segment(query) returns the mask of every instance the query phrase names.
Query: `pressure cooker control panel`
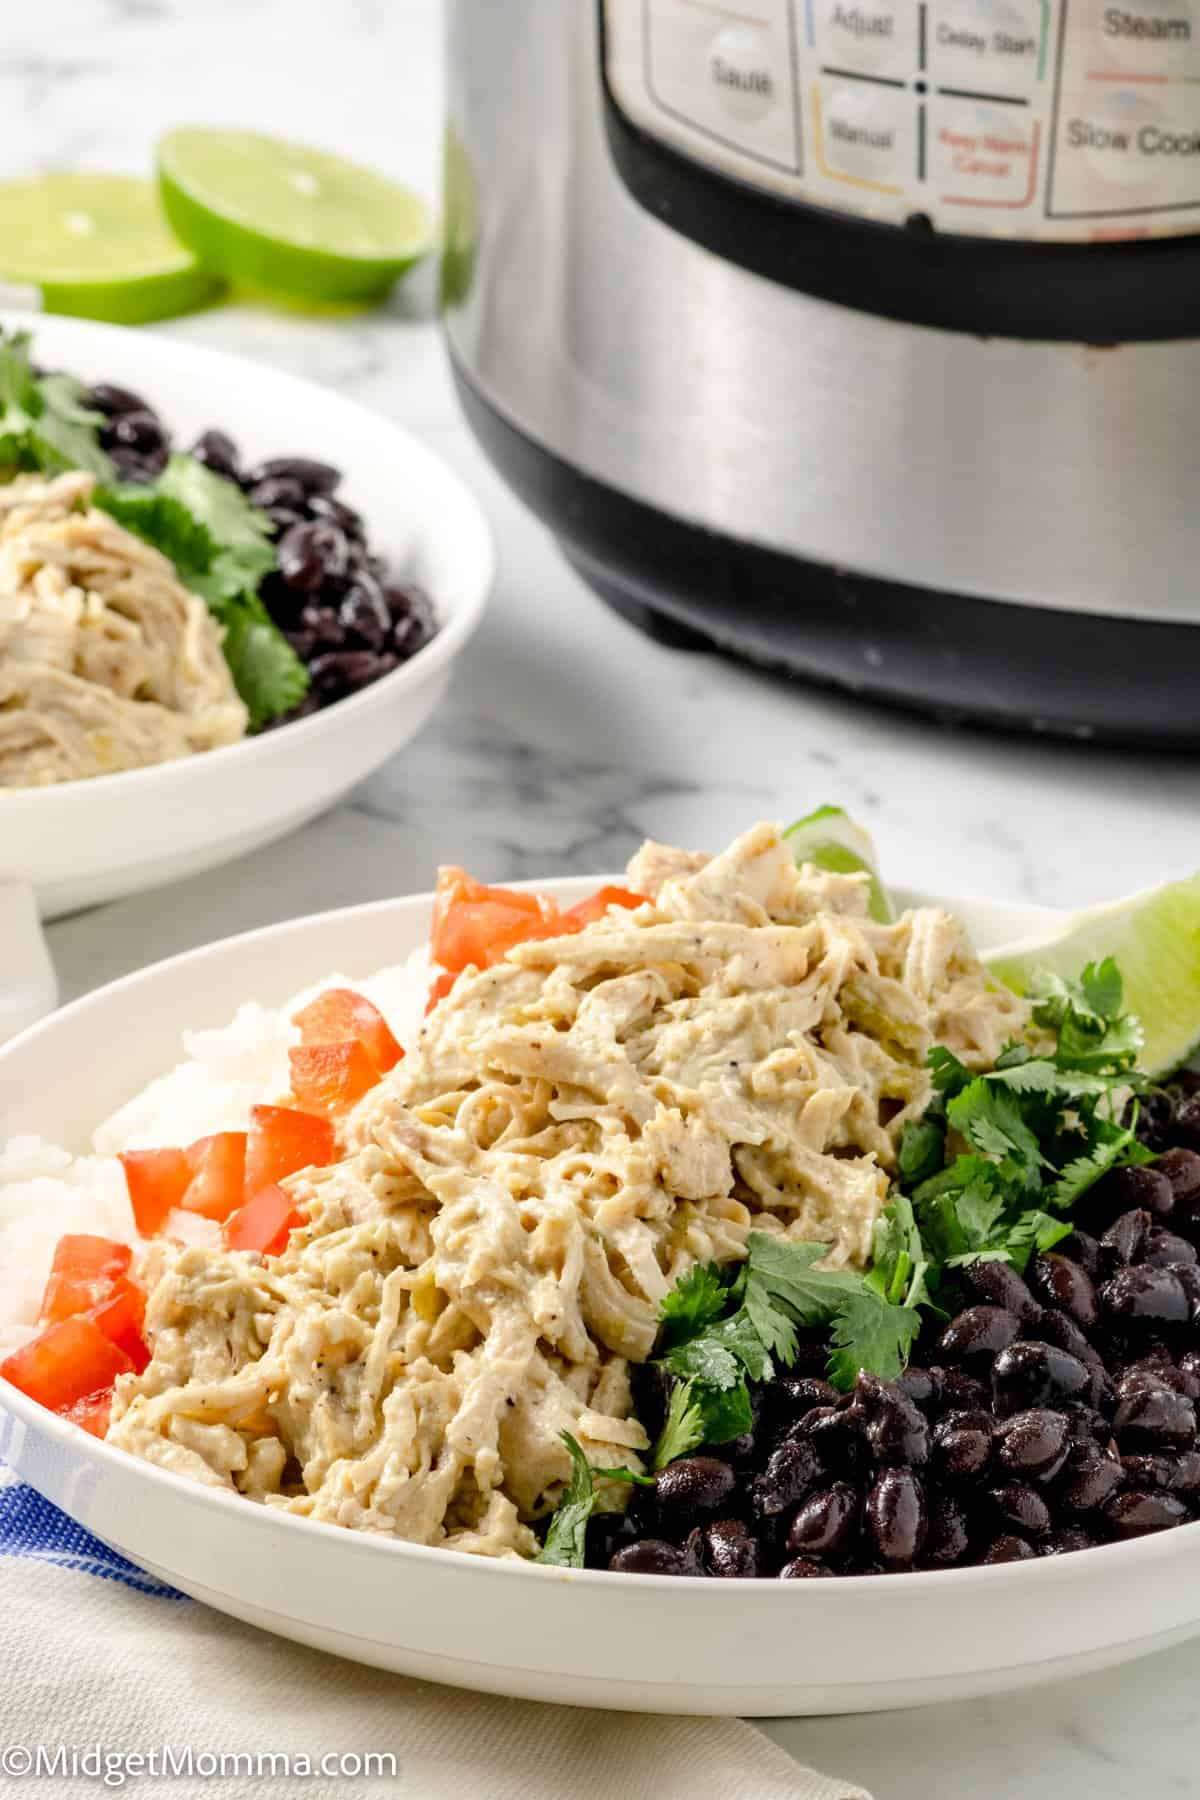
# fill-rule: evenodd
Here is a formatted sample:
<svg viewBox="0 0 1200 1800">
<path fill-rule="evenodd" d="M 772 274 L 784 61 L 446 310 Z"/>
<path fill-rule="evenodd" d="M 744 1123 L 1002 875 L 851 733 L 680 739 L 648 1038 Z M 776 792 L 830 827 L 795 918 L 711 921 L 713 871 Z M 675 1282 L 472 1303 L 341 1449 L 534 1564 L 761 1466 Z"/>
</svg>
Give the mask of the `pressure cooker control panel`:
<svg viewBox="0 0 1200 1800">
<path fill-rule="evenodd" d="M 1120 6 L 1093 0 L 605 0 L 607 74 L 613 99 L 633 124 L 699 163 L 762 189 L 840 212 L 897 224 L 924 214 L 942 231 L 1034 241 L 1108 241 L 1200 231 L 1200 0 L 1127 0 Z"/>
</svg>

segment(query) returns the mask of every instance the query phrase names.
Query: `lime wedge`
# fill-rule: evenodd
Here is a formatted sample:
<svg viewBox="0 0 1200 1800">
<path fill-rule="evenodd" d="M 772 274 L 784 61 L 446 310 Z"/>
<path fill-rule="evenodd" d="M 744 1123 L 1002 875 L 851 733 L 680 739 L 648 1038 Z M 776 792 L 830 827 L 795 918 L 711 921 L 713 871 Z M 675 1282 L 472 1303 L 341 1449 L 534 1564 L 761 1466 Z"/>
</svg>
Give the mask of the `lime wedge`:
<svg viewBox="0 0 1200 1800">
<path fill-rule="evenodd" d="M 176 315 L 206 303 L 221 285 L 169 231 L 153 184 L 133 177 L 95 173 L 55 172 L 0 184 L 0 280 L 34 289 L 45 310 L 134 325 Z"/>
<path fill-rule="evenodd" d="M 1151 1075 L 1164 1075 L 1188 1058 L 1200 1042 L 1200 878 L 1199 874 L 1110 904 L 1082 910 L 1068 916 L 1053 937 L 1030 938 L 995 949 L 984 957 L 991 972 L 1019 993 L 1024 993 L 1037 970 L 1046 969 L 1066 978 L 1077 977 L 1088 963 L 1114 957 L 1124 978 L 1124 1009 L 1139 1016 L 1146 1036 L 1139 1063 Z"/>
<path fill-rule="evenodd" d="M 238 283 L 289 297 L 320 302 L 362 302 L 380 299 L 400 275 L 429 250 L 433 228 L 426 208 L 413 193 L 363 167 L 325 152 L 252 132 L 188 127 L 169 132 L 158 144 L 157 165 L 163 205 L 172 227 L 206 267 Z"/>
<path fill-rule="evenodd" d="M 797 867 L 807 862 L 823 870 L 838 873 L 867 873 L 870 877 L 870 913 L 878 922 L 887 923 L 894 919 L 895 911 L 877 870 L 874 845 L 870 834 L 840 807 L 826 804 L 795 823 L 784 834 L 792 850 Z"/>
</svg>

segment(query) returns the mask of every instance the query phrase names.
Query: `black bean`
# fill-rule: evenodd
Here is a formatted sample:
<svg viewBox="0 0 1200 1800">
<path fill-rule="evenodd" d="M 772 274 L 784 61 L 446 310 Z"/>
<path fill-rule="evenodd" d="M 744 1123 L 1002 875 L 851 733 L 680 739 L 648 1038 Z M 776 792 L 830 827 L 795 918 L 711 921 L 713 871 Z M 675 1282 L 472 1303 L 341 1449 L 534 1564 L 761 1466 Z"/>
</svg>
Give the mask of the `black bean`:
<svg viewBox="0 0 1200 1800">
<path fill-rule="evenodd" d="M 1029 1270 L 1029 1285 L 1033 1292 L 1048 1306 L 1060 1308 L 1085 1331 L 1095 1325 L 1099 1310 L 1095 1287 L 1089 1275 L 1081 1265 L 1061 1255 L 1041 1252 L 1032 1259 Z"/>
<path fill-rule="evenodd" d="M 947 1325 L 941 1335 L 938 1346 L 941 1354 L 953 1362 L 965 1362 L 981 1368 L 989 1365 L 993 1357 L 1014 1341 L 1021 1323 L 1013 1313 L 995 1305 L 976 1305 L 961 1312 Z"/>
<path fill-rule="evenodd" d="M 963 1480 L 979 1475 L 987 1467 L 993 1449 L 993 1425 L 988 1414 L 980 1410 L 949 1413 L 935 1426 L 933 1436 L 933 1462 L 938 1471 L 953 1480 Z"/>
<path fill-rule="evenodd" d="M 294 631 L 285 630 L 283 634 L 301 661 L 306 663 L 315 656 L 318 648 L 318 640 L 315 632 L 305 629 Z"/>
<path fill-rule="evenodd" d="M 304 592 L 316 593 L 328 582 L 337 582 L 345 575 L 347 562 L 347 540 L 339 528 L 326 524 L 301 523 L 292 526 L 281 539 L 276 552 L 280 576 L 289 587 Z"/>
<path fill-rule="evenodd" d="M 339 499 L 329 494 L 311 494 L 307 502 L 307 512 L 311 519 L 328 522 L 338 527 L 352 543 L 359 545 L 364 544 L 366 535 L 363 519 L 357 511 Z"/>
<path fill-rule="evenodd" d="M 1155 1172 L 1167 1179 L 1171 1187 L 1176 1203 L 1189 1202 L 1200 1198 L 1200 1155 L 1194 1150 L 1181 1147 L 1173 1147 L 1166 1150 L 1154 1165 Z"/>
<path fill-rule="evenodd" d="M 161 458 L 147 458 L 128 448 L 105 446 L 117 474 L 121 481 L 134 484 L 145 484 L 155 480 L 163 465 Z"/>
<path fill-rule="evenodd" d="M 655 1490 L 659 1516 L 665 1529 L 682 1532 L 701 1520 L 722 1512 L 735 1489 L 736 1479 L 729 1465 L 714 1457 L 699 1455 L 680 1459 L 661 1471 L 655 1479 Z"/>
<path fill-rule="evenodd" d="M 818 1407 L 837 1407 L 844 1403 L 844 1397 L 823 1378 L 788 1373 L 775 1379 L 764 1392 L 768 1422 L 778 1426 L 791 1425 Z"/>
<path fill-rule="evenodd" d="M 382 672 L 378 666 L 383 661 L 370 652 L 345 650 L 327 653 L 315 658 L 309 665 L 309 673 L 314 688 L 325 703 L 342 697 L 368 684 Z"/>
<path fill-rule="evenodd" d="M 1028 1538 L 1040 1538 L 1050 1530 L 1051 1513 L 1043 1497 L 1026 1483 L 1014 1480 L 991 1487 L 989 1498 L 1003 1523 Z"/>
<path fill-rule="evenodd" d="M 1140 1260 L 1151 1225 L 1151 1214 L 1145 1210 L 1130 1210 L 1119 1216 L 1100 1239 L 1102 1271 L 1111 1274 L 1122 1266 L 1134 1263 Z"/>
<path fill-rule="evenodd" d="M 586 1566 L 603 1569 L 609 1567 L 612 1557 L 620 1550 L 626 1548 L 638 1540 L 642 1530 L 637 1521 L 622 1513 L 593 1514 L 587 1526 L 586 1541 Z"/>
<path fill-rule="evenodd" d="M 765 1469 L 753 1482 L 751 1490 L 752 1503 L 757 1516 L 767 1518 L 780 1515 L 798 1502 L 824 1475 L 823 1464 L 809 1440 L 788 1440 L 778 1445 L 768 1458 Z"/>
<path fill-rule="evenodd" d="M 1026 1282 L 1010 1263 L 999 1260 L 986 1260 L 967 1265 L 960 1271 L 963 1284 L 978 1301 L 1004 1309 L 1023 1321 L 1036 1316 L 1039 1310 L 1038 1305 Z"/>
<path fill-rule="evenodd" d="M 1177 1457 L 1169 1453 L 1149 1451 L 1121 1456 L 1121 1466 L 1127 1486 L 1140 1489 L 1155 1488 L 1170 1491 L 1175 1488 L 1174 1474 Z"/>
<path fill-rule="evenodd" d="M 1180 1281 L 1188 1301 L 1190 1322 L 1195 1323 L 1200 1319 L 1200 1265 L 1195 1261 L 1173 1261 L 1164 1266 Z"/>
<path fill-rule="evenodd" d="M 1196 1413 L 1192 1402 L 1168 1385 L 1135 1393 L 1120 1399 L 1114 1417 L 1114 1430 L 1123 1450 L 1155 1450 L 1168 1447 L 1187 1448 L 1194 1442 L 1196 1431 Z"/>
<path fill-rule="evenodd" d="M 1147 1266 L 1123 1267 L 1100 1290 L 1101 1303 L 1109 1317 L 1124 1325 L 1177 1325 L 1187 1322 L 1190 1310 L 1188 1296 L 1177 1274 L 1170 1270 Z"/>
<path fill-rule="evenodd" d="M 90 407 L 111 417 L 127 413 L 152 411 L 144 399 L 132 391 L 110 383 L 99 383 L 90 388 L 86 396 L 86 402 Z"/>
<path fill-rule="evenodd" d="M 191 456 L 215 474 L 235 482 L 239 480 L 237 447 L 232 439 L 222 431 L 211 429 L 201 434 L 191 448 Z"/>
<path fill-rule="evenodd" d="M 936 1365 L 930 1372 L 937 1381 L 940 1400 L 945 1408 L 955 1410 L 972 1410 L 986 1407 L 988 1403 L 988 1391 L 982 1382 L 958 1369 L 944 1369 Z"/>
<path fill-rule="evenodd" d="M 892 1568 L 911 1567 L 921 1550 L 927 1529 L 926 1500 L 921 1482 L 907 1466 L 882 1469 L 867 1493 L 864 1508 L 864 1523 L 867 1533 L 883 1563 Z"/>
<path fill-rule="evenodd" d="M 997 1454 L 1001 1466 L 1011 1473 L 1041 1480 L 1050 1480 L 1063 1466 L 1067 1457 L 1069 1441 L 1067 1420 L 1060 1414 L 1040 1407 L 1012 1415 L 1001 1429 Z"/>
<path fill-rule="evenodd" d="M 286 506 L 302 516 L 305 504 L 305 491 L 299 483 L 286 477 L 274 478 L 257 482 L 246 476 L 243 482 L 247 498 L 251 505 L 265 511 Z"/>
<path fill-rule="evenodd" d="M 787 1561 L 779 1570 L 779 1579 L 802 1579 L 829 1577 L 832 1573 L 829 1567 L 811 1556 L 800 1556 Z"/>
<path fill-rule="evenodd" d="M 301 457 L 276 457 L 262 462 L 246 472 L 245 481 L 248 487 L 255 487 L 272 480 L 287 479 L 296 483 L 304 495 L 331 493 L 341 480 L 341 472 L 336 468 L 323 462 Z"/>
<path fill-rule="evenodd" d="M 304 515 L 292 507 L 282 505 L 272 507 L 264 513 L 269 525 L 270 534 L 275 540 L 279 541 L 295 528 L 307 523 Z"/>
<path fill-rule="evenodd" d="M 996 1357 L 992 1373 L 996 1410 L 1004 1415 L 1083 1396 L 1091 1385 L 1090 1371 L 1082 1361 L 1053 1345 L 1038 1341 L 1022 1341 L 1010 1345 Z"/>
<path fill-rule="evenodd" d="M 927 1412 L 937 1402 L 938 1390 L 936 1379 L 931 1372 L 923 1368 L 910 1364 L 896 1379 L 894 1384 L 916 1405 Z"/>
<path fill-rule="evenodd" d="M 848 1409 L 829 1407 L 816 1407 L 801 1419 L 790 1434 L 810 1443 L 829 1472 L 837 1474 L 855 1472 L 865 1455 L 865 1444 L 861 1429 L 862 1421 Z"/>
<path fill-rule="evenodd" d="M 612 1572 L 682 1576 L 697 1572 L 691 1567 L 690 1560 L 683 1550 L 669 1543 L 653 1539 L 644 1539 L 616 1551 L 608 1565 Z"/>
<path fill-rule="evenodd" d="M 1042 1546 L 1042 1554 L 1047 1555 L 1056 1555 L 1096 1547 L 1100 1540 L 1082 1526 L 1074 1525 L 1066 1525 L 1056 1529 L 1053 1534 Z"/>
<path fill-rule="evenodd" d="M 867 1441 L 877 1461 L 881 1463 L 920 1467 L 929 1456 L 929 1426 L 918 1405 L 895 1384 L 883 1382 L 875 1375 L 862 1371 L 857 1378 L 854 1393 L 854 1405 L 864 1418 Z"/>
<path fill-rule="evenodd" d="M 1158 1228 L 1148 1234 L 1142 1262 L 1155 1266 L 1165 1266 L 1178 1263 L 1195 1264 L 1200 1260 L 1195 1246 L 1174 1232 Z"/>
<path fill-rule="evenodd" d="M 300 629 L 311 632 L 316 642 L 323 648 L 332 649 L 344 646 L 346 637 L 335 610 L 329 607 L 308 604 L 301 611 L 299 619 Z"/>
<path fill-rule="evenodd" d="M 383 650 L 391 632 L 391 620 L 378 583 L 367 574 L 352 582 L 341 602 L 338 613 L 340 622 L 347 632 L 359 638 L 371 649 L 378 652 Z"/>
<path fill-rule="evenodd" d="M 1175 1197 L 1169 1179 L 1154 1166 L 1133 1166 L 1114 1171 L 1100 1184 L 1106 1200 L 1111 1199 L 1121 1211 L 1132 1209 L 1146 1210 L 1161 1220 L 1168 1217 L 1174 1205 Z"/>
<path fill-rule="evenodd" d="M 719 1520 L 703 1528 L 700 1535 L 700 1557 L 709 1575 L 722 1578 L 750 1578 L 761 1574 L 761 1555 L 758 1543 L 741 1520 Z"/>
<path fill-rule="evenodd" d="M 412 656 L 435 635 L 436 622 L 432 605 L 422 590 L 412 586 L 399 587 L 393 584 L 385 587 L 385 595 L 393 620 L 393 646 L 402 657 Z M 828 1352 L 826 1347 L 817 1365 L 818 1371 L 823 1368 Z"/>
<path fill-rule="evenodd" d="M 1180 1355 L 1178 1367 L 1184 1385 L 1181 1391 L 1185 1391 L 1190 1399 L 1200 1398 L 1200 1351 L 1189 1350 Z"/>
<path fill-rule="evenodd" d="M 1078 1229 L 1059 1244 L 1060 1253 L 1073 1257 L 1095 1281 L 1101 1278 L 1101 1267 L 1100 1248 L 1098 1239 L 1086 1232 Z"/>
<path fill-rule="evenodd" d="M 842 1556 L 851 1548 L 855 1536 L 858 1512 L 858 1494 L 848 1482 L 838 1481 L 812 1495 L 801 1504 L 792 1520 L 787 1537 L 788 1548 L 794 1555 L 809 1554 Z"/>
<path fill-rule="evenodd" d="M 144 458 L 165 450 L 168 440 L 165 429 L 155 414 L 148 410 L 139 410 L 121 414 L 113 421 L 108 434 L 113 445 L 128 448 Z"/>
<path fill-rule="evenodd" d="M 952 1494 L 938 1493 L 928 1499 L 928 1523 L 924 1551 L 924 1561 L 933 1566 L 950 1566 L 960 1561 L 969 1549 L 970 1535 L 967 1513 L 961 1501 Z"/>
<path fill-rule="evenodd" d="M 1179 1104 L 1176 1110 L 1175 1127 L 1175 1135 L 1189 1146 L 1200 1146 L 1200 1098 L 1190 1097 Z"/>
<path fill-rule="evenodd" d="M 1104 1507 L 1103 1516 L 1109 1528 L 1117 1537 L 1125 1539 L 1168 1528 L 1185 1522 L 1188 1516 L 1188 1508 L 1177 1496 L 1156 1491 L 1131 1489 L 1114 1496 Z"/>
<path fill-rule="evenodd" d="M 1122 1483 L 1124 1478 L 1122 1467 L 1117 1458 L 1095 1445 L 1077 1445 L 1070 1450 L 1066 1467 L 1055 1488 L 1056 1500 L 1060 1507 L 1070 1514 L 1088 1514 L 1105 1503 Z"/>
<path fill-rule="evenodd" d="M 1184 1495 L 1194 1502 L 1200 1495 L 1200 1451 L 1186 1450 L 1171 1456 L 1171 1476 L 1170 1485 L 1171 1491 Z"/>
<path fill-rule="evenodd" d="M 1013 1534 L 1002 1534 L 991 1543 L 979 1559 L 981 1564 L 998 1564 L 1035 1558 L 1036 1552 L 1027 1541 Z"/>
</svg>

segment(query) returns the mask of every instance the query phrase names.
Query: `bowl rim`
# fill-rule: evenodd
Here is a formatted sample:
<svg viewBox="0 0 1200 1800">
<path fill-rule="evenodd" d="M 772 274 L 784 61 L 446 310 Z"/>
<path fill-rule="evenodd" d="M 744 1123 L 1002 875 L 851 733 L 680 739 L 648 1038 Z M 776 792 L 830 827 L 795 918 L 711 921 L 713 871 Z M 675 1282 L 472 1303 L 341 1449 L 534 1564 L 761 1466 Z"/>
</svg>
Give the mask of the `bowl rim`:
<svg viewBox="0 0 1200 1800">
<path fill-rule="evenodd" d="M 243 1500 L 242 1496 L 210 1488 L 83 1433 L 67 1419 L 45 1409 L 0 1377 L 0 1408 L 72 1454 L 124 1472 L 132 1479 L 149 1478 L 164 1494 L 217 1510 L 213 1518 L 241 1518 L 251 1530 L 318 1532 L 327 1543 L 343 1543 L 346 1555 L 416 1557 L 420 1562 L 505 1579 L 550 1578 L 606 1593 L 624 1591 L 629 1576 L 605 1570 L 566 1568 L 519 1558 L 493 1558 L 353 1529 Z M 936 1594 L 964 1597 L 982 1586 L 987 1593 L 1006 1581 L 1010 1589 L 1038 1582 L 1044 1589 L 1076 1572 L 1104 1576 L 1121 1556 L 1123 1570 L 1145 1568 L 1200 1541 L 1199 1520 L 1129 1540 L 1003 1564 L 836 1577 L 820 1584 L 822 1592 L 846 1590 L 878 1600 L 894 1591 L 901 1597 L 883 1604 L 904 1606 L 906 1596 L 915 1603 L 936 1582 Z M 226 936 L 161 959 L 89 991 L 0 1046 L 0 1069 L 35 1039 L 70 1025 L 79 1012 L 119 997 L 123 992 L 221 952 L 256 948 L 273 939 L 316 929 L 347 928 L 367 917 L 432 911 L 435 895 L 427 891 L 316 912 Z M 639 1575 L 637 1589 L 704 1594 L 709 1601 L 736 1609 L 739 1595 L 794 1588 L 773 1576 L 720 1582 L 704 1576 Z M 525 879 L 507 884 L 523 890 L 549 890 L 570 901 L 615 878 L 603 875 Z M 905 902 L 955 906 L 955 900 L 904 889 Z"/>
<path fill-rule="evenodd" d="M 94 337 L 127 342 L 136 336 L 149 364 L 195 367 L 198 376 L 217 368 L 288 388 L 316 390 L 334 408 L 365 419 L 404 442 L 409 456 L 425 464 L 426 470 L 457 508 L 455 531 L 472 531 L 478 567 L 469 585 L 450 596 L 430 594 L 438 627 L 431 640 L 397 668 L 366 687 L 306 717 L 202 753 L 146 766 L 36 787 L 0 788 L 0 821 L 19 812 L 71 806 L 80 794 L 106 800 L 109 796 L 151 799 L 163 783 L 203 780 L 204 771 L 226 769 L 232 756 L 266 763 L 280 753 L 274 746 L 314 745 L 341 721 L 352 722 L 422 685 L 460 652 L 479 625 L 496 580 L 497 554 L 492 527 L 480 502 L 454 468 L 407 426 L 311 378 L 238 353 L 98 321 L 26 313 L 0 308 L 0 330 L 41 331 L 44 327 L 67 340 L 89 341 Z"/>
</svg>

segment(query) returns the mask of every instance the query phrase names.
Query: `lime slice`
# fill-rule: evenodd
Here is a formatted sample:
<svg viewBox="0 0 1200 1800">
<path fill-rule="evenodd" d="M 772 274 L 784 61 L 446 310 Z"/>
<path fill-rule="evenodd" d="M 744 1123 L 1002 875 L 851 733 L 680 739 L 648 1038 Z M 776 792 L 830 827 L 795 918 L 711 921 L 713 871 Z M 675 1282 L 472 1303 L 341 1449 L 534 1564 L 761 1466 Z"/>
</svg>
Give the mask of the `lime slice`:
<svg viewBox="0 0 1200 1800">
<path fill-rule="evenodd" d="M 172 234 L 167 225 L 153 184 L 137 178 L 96 173 L 57 172 L 0 184 L 0 280 L 34 289 L 45 310 L 131 325 L 171 317 L 206 303 L 221 285 Z"/>
<path fill-rule="evenodd" d="M 158 173 L 164 210 L 175 231 L 206 267 L 241 284 L 294 298 L 322 302 L 364 302 L 380 299 L 402 273 L 429 250 L 432 232 L 428 211 L 413 193 L 365 168 L 322 151 L 251 132 L 188 127 L 169 132 L 158 145 Z"/>
<path fill-rule="evenodd" d="M 807 862 L 823 870 L 838 873 L 867 873 L 870 877 L 870 913 L 878 922 L 887 923 L 894 919 L 895 911 L 877 870 L 874 845 L 870 834 L 840 807 L 827 805 L 817 809 L 790 827 L 784 834 L 792 850 L 797 867 Z"/>
<path fill-rule="evenodd" d="M 1112 955 L 1124 976 L 1124 1008 L 1139 1016 L 1146 1036 L 1139 1063 L 1151 1075 L 1164 1075 L 1186 1060 L 1200 1042 L 1200 878 L 1199 874 L 1107 905 L 1081 910 L 1067 917 L 1054 936 L 1030 938 L 993 950 L 984 959 L 992 973 L 1019 993 L 1024 993 L 1037 970 L 1047 969 L 1065 978 L 1077 977 L 1086 965 Z"/>
</svg>

